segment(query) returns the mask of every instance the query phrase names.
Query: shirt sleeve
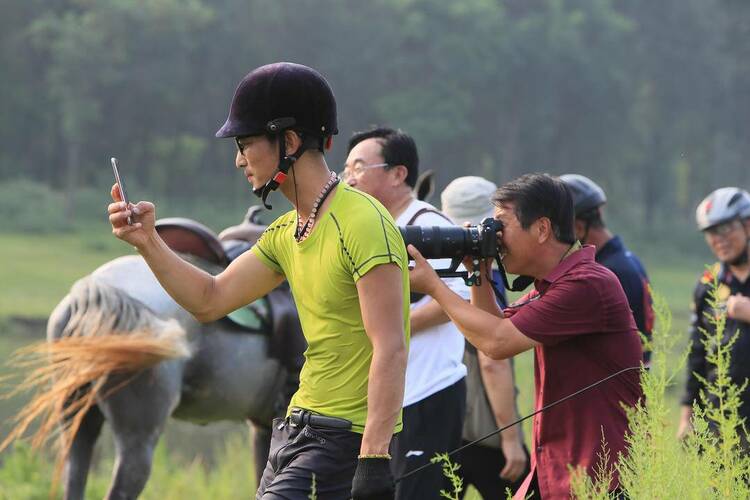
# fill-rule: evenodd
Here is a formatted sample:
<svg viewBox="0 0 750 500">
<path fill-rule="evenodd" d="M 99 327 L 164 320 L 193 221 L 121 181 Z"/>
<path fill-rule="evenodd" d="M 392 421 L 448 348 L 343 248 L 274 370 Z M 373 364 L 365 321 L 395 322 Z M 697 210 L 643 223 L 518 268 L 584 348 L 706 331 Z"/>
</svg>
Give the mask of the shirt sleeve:
<svg viewBox="0 0 750 500">
<path fill-rule="evenodd" d="M 518 307 L 509 306 L 510 311 L 506 315 L 520 332 L 532 339 L 545 345 L 554 345 L 578 335 L 597 333 L 601 331 L 602 319 L 602 308 L 600 295 L 596 288 L 580 280 L 560 280 L 550 285 L 544 294 L 532 298 L 525 303 L 521 301 Z"/>
<path fill-rule="evenodd" d="M 403 270 L 407 268 L 405 244 L 401 235 L 393 220 L 374 210 L 375 216 L 353 218 L 341 231 L 345 264 L 355 282 L 375 267 L 382 264 L 394 263 Z"/>
<path fill-rule="evenodd" d="M 703 337 L 702 332 L 706 327 L 704 312 L 706 307 L 706 287 L 699 281 L 694 291 L 689 332 L 691 343 L 687 361 L 687 372 L 685 392 L 680 403 L 684 405 L 692 405 L 694 401 L 700 402 L 699 394 L 702 384 L 698 378 L 698 375 L 706 379 L 708 370 L 706 358 L 706 350 L 702 340 Z"/>
</svg>

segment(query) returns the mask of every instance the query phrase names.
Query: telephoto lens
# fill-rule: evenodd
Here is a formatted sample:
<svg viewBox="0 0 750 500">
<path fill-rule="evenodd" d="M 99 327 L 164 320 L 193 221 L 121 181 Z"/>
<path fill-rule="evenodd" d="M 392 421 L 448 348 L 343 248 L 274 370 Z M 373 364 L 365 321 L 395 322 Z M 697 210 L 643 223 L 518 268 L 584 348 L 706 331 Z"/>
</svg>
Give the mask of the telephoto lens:
<svg viewBox="0 0 750 500">
<path fill-rule="evenodd" d="M 406 245 L 413 244 L 426 259 L 461 258 L 465 256 L 472 256 L 481 258 L 497 256 L 497 232 L 502 229 L 501 223 L 491 218 L 487 218 L 477 226 L 462 227 L 458 226 L 411 226 L 399 227 Z"/>
<path fill-rule="evenodd" d="M 456 226 L 406 226 L 404 227 L 399 227 L 406 245 L 413 244 L 426 259 L 435 259 L 459 257 L 466 255 L 465 249 L 472 246 L 467 241 L 469 229 Z"/>
</svg>

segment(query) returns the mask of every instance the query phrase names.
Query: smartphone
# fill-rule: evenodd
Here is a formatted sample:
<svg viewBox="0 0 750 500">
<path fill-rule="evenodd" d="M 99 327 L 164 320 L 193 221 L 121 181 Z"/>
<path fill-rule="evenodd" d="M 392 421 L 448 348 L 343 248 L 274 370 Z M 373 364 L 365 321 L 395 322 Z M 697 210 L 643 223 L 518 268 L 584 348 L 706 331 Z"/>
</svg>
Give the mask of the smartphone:
<svg viewBox="0 0 750 500">
<path fill-rule="evenodd" d="M 111 163 L 115 179 L 119 187 L 120 192 L 122 197 L 122 201 L 125 201 L 126 207 L 129 205 L 129 201 L 126 190 L 125 185 L 119 173 L 118 166 L 118 160 L 114 157 L 111 158 Z M 129 215 L 127 221 L 129 225 L 132 225 L 132 219 Z"/>
</svg>

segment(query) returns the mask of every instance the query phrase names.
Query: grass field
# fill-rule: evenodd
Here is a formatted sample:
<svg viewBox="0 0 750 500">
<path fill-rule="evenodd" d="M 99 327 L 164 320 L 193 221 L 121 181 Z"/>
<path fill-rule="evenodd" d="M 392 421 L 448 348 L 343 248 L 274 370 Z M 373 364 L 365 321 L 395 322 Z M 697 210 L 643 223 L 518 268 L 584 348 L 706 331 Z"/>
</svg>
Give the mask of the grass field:
<svg viewBox="0 0 750 500">
<path fill-rule="evenodd" d="M 111 236 L 107 226 L 103 224 L 75 234 L 49 236 L 0 233 L 0 343 L 0 355 L 4 360 L 15 349 L 30 342 L 43 340 L 46 316 L 66 293 L 72 283 L 105 262 L 117 256 L 132 253 L 131 249 Z M 244 423 L 224 423 L 201 427 L 172 420 L 169 424 L 155 461 L 154 471 L 142 498 L 148 499 L 207 498 L 215 499 L 248 497 L 254 489 L 248 431 Z M 706 263 L 696 259 L 658 255 L 654 258 L 644 260 L 655 290 L 666 298 L 674 314 L 674 329 L 685 333 L 689 317 L 688 307 L 694 282 Z M 36 458 L 23 447 L 0 455 L 0 498 L 26 499 L 47 498 L 48 490 L 49 463 L 44 457 Z M 95 473 L 90 476 L 88 498 L 102 498 L 109 480 L 112 461 L 112 441 L 106 431 L 99 443 L 95 458 Z M 520 411 L 523 416 L 532 410 L 533 386 L 533 357 L 528 351 L 516 359 L 516 369 Z M 9 428 L 8 418 L 22 405 L 23 397 L 0 401 L 0 436 L 4 436 Z M 675 410 L 681 382 L 673 390 Z M 530 419 L 525 426 L 525 435 L 529 440 Z M 7 368 L 0 368 L 0 375 L 6 372 Z M 480 498 L 473 493 L 466 498 Z"/>
</svg>

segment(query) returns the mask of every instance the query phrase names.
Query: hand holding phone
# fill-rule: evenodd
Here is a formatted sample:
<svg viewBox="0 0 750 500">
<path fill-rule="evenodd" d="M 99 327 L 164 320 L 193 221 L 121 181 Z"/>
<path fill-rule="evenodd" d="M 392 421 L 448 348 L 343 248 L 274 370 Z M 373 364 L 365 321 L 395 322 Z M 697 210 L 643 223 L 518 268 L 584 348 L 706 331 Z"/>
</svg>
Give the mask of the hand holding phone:
<svg viewBox="0 0 750 500">
<path fill-rule="evenodd" d="M 123 201 L 127 208 L 129 204 L 129 201 L 126 190 L 125 185 L 119 173 L 118 166 L 118 160 L 114 157 L 111 158 L 111 163 L 116 183 L 117 183 Z M 127 221 L 130 226 L 133 222 L 131 216 L 128 216 Z"/>
</svg>

